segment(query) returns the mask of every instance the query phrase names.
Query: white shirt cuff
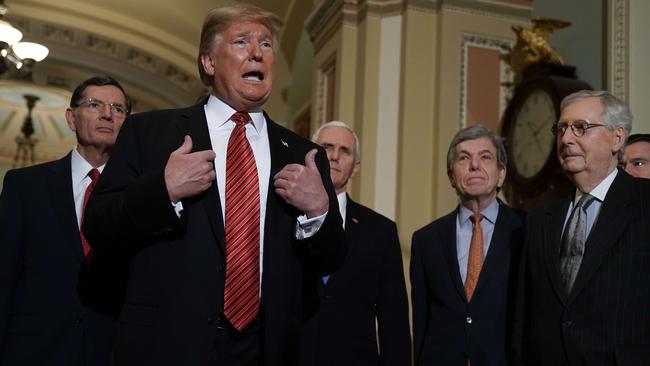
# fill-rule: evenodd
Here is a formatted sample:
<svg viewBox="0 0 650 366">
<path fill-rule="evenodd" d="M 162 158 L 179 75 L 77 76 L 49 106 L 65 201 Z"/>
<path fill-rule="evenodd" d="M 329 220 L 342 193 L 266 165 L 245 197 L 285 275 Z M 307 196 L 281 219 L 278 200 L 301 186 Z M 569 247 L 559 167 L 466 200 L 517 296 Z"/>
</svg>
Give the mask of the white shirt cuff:
<svg viewBox="0 0 650 366">
<path fill-rule="evenodd" d="M 309 238 L 316 234 L 324 222 L 327 212 L 319 216 L 308 219 L 306 215 L 301 215 L 297 218 L 298 224 L 295 233 L 296 239 L 300 240 Z"/>
<path fill-rule="evenodd" d="M 176 203 L 171 202 L 172 205 L 178 218 L 180 218 L 183 208 L 182 201 L 180 201 Z"/>
</svg>

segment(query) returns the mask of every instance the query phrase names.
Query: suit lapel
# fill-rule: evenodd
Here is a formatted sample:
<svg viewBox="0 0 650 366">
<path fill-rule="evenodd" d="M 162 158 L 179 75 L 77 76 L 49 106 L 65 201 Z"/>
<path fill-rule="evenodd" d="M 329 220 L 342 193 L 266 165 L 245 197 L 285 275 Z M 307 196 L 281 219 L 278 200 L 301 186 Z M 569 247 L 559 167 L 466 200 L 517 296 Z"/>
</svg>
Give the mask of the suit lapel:
<svg viewBox="0 0 650 366">
<path fill-rule="evenodd" d="M 63 158 L 53 163 L 50 167 L 50 171 L 53 176 L 49 185 L 50 190 L 49 195 L 54 208 L 57 212 L 56 216 L 59 221 L 59 226 L 64 233 L 65 241 L 74 258 L 80 263 L 83 259 L 83 253 L 77 221 L 72 184 L 71 161 L 71 152 Z"/>
<path fill-rule="evenodd" d="M 348 252 L 347 256 L 350 256 L 351 251 L 355 250 L 354 244 L 363 238 L 359 238 L 361 234 L 359 230 L 360 216 L 359 205 L 355 202 L 347 195 L 346 217 L 344 218 L 345 222 L 345 230 L 344 230 L 348 245 Z M 336 282 L 337 278 L 336 273 L 330 275 L 327 283 L 327 287 L 332 286 L 332 281 Z"/>
<path fill-rule="evenodd" d="M 514 215 L 506 205 L 500 202 L 498 214 L 487 255 L 484 262 L 475 291 L 475 295 L 495 270 L 495 267 L 503 255 L 506 254 L 511 245 L 510 240 L 510 234 L 515 224 Z"/>
<path fill-rule="evenodd" d="M 347 196 L 347 202 L 345 222 L 345 233 L 348 240 L 348 252 L 352 247 L 353 243 L 357 240 L 360 235 L 359 229 L 360 219 L 360 214 L 359 205 Z"/>
<path fill-rule="evenodd" d="M 189 135 L 192 139 L 193 146 L 192 152 L 207 150 L 212 150 L 208 128 L 203 104 L 198 104 L 185 111 L 181 116 L 177 125 L 181 134 L 181 142 L 184 135 Z M 222 254 L 225 259 L 225 236 L 224 221 L 222 215 L 222 211 L 218 188 L 217 184 L 215 179 L 211 188 L 205 193 L 205 198 L 201 201 L 208 216 L 211 228 Z"/>
<path fill-rule="evenodd" d="M 619 171 L 606 196 L 599 213 L 585 244 L 585 252 L 581 266 L 577 275 L 573 289 L 570 298 L 573 299 L 584 287 L 606 257 L 614 245 L 618 243 L 618 238 L 628 226 L 634 215 L 628 213 L 630 205 L 634 203 L 635 199 L 634 188 L 633 179 L 626 174 Z"/>
<path fill-rule="evenodd" d="M 268 190 L 266 208 L 264 235 L 264 253 L 269 253 L 273 250 L 274 241 L 270 239 L 275 237 L 274 231 L 278 225 L 277 219 L 282 217 L 283 205 L 289 205 L 276 194 L 273 182 L 273 177 L 291 161 L 290 156 L 291 148 L 282 136 L 282 129 L 274 123 L 266 113 L 263 113 L 266 121 L 271 159 L 271 166 L 268 184 Z"/>
<path fill-rule="evenodd" d="M 451 280 L 454 286 L 461 297 L 466 300 L 465 290 L 460 273 L 458 262 L 456 236 L 456 222 L 458 213 L 458 209 L 452 213 L 444 217 L 443 216 L 439 229 L 440 230 L 438 234 L 443 247 L 444 256 L 448 267 Z"/>
<path fill-rule="evenodd" d="M 545 213 L 545 217 L 544 226 L 542 230 L 544 236 L 542 242 L 546 267 L 551 279 L 552 285 L 559 299 L 565 304 L 567 299 L 566 291 L 561 281 L 559 265 L 560 258 L 559 257 L 562 231 L 567 211 L 572 200 L 574 191 L 572 190 L 570 195 L 563 200 L 549 207 Z"/>
</svg>

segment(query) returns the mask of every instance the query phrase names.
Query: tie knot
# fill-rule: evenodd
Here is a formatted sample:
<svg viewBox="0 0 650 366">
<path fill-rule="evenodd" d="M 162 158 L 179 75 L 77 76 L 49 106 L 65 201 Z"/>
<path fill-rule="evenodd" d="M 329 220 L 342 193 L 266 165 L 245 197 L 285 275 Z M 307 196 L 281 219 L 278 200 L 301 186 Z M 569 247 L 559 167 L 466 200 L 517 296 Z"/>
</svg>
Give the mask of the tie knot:
<svg viewBox="0 0 650 366">
<path fill-rule="evenodd" d="M 94 182 L 99 178 L 100 174 L 100 173 L 97 168 L 92 168 L 87 175 L 90 177 L 93 182 Z"/>
<path fill-rule="evenodd" d="M 475 224 L 481 222 L 484 216 L 483 214 L 479 212 L 476 212 L 471 215 L 473 216 L 470 216 L 470 220 Z"/>
<path fill-rule="evenodd" d="M 590 193 L 585 193 L 580 199 L 578 202 L 577 207 L 580 207 L 584 209 L 587 209 L 590 204 L 595 200 L 595 197 L 589 194 Z"/>
<path fill-rule="evenodd" d="M 232 115 L 230 119 L 238 125 L 245 125 L 251 119 L 248 113 L 246 112 L 237 112 Z"/>
</svg>

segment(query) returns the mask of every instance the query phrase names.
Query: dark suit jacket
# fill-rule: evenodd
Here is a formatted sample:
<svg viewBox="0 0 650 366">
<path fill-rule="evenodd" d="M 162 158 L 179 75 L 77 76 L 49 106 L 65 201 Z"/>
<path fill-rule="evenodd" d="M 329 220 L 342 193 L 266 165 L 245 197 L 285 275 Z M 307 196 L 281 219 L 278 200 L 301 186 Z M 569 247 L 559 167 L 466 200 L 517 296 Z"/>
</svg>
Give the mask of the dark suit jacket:
<svg viewBox="0 0 650 366">
<path fill-rule="evenodd" d="M 304 325 L 301 343 L 301 366 L 383 365 L 388 366 L 411 366 L 410 333 L 408 318 L 408 305 L 399 240 L 395 223 L 381 215 L 353 201 L 348 197 L 346 215 L 346 236 L 349 247 L 347 256 L 341 269 L 330 276 L 326 285 L 319 280 L 320 312 Z M 377 347 L 377 324 L 379 332 L 379 353 Z"/>
<path fill-rule="evenodd" d="M 522 287 L 518 300 L 519 318 L 515 330 L 515 357 L 517 364 L 558 366 L 563 365 L 650 365 L 650 180 L 634 179 L 620 169 L 603 202 L 598 216 L 587 239 L 583 260 L 571 294 L 567 296 L 560 280 L 559 253 L 562 229 L 572 195 L 563 200 L 557 200 L 531 211 L 528 222 L 522 269 Z"/>
<path fill-rule="evenodd" d="M 131 258 L 127 289 L 117 332 L 115 358 L 118 365 L 206 365 L 217 335 L 216 320 L 222 307 L 225 271 L 225 233 L 216 183 L 203 193 L 183 201 L 184 210 L 179 220 L 171 205 L 164 181 L 164 168 L 170 153 L 181 145 L 185 134 L 192 137 L 194 152 L 211 148 L 203 104 L 187 108 L 139 114 L 127 118 L 118 137 L 111 159 L 87 206 L 84 230 L 99 259 L 105 255 L 119 253 Z M 336 197 L 328 174 L 329 170 L 324 151 L 320 148 L 316 161 L 330 198 L 329 211 L 321 228 L 312 238 L 297 241 L 294 233 L 298 211 L 274 193 L 272 177 L 288 163 L 304 163 L 304 155 L 316 146 L 275 123 L 266 116 L 271 156 L 271 170 L 268 184 L 264 244 L 261 309 L 260 315 L 262 338 L 260 356 L 266 365 L 291 365 L 297 363 L 300 324 L 307 312 L 317 309 L 316 277 L 336 270 L 345 256 L 345 242 Z"/>
<path fill-rule="evenodd" d="M 509 347 L 509 332 L 514 304 L 515 281 L 523 238 L 523 214 L 501 203 L 490 245 L 471 303 L 467 302 L 458 264 L 456 244 L 456 226 L 457 210 L 435 221 L 414 233 L 412 245 L 411 264 L 414 340 L 414 357 L 417 365 L 433 365 L 466 366 L 468 358 L 473 366 L 506 366 Z"/>
<path fill-rule="evenodd" d="M 5 176 L 3 192 L 0 196 L 0 365 L 108 365 L 115 326 L 113 321 L 83 306 L 76 291 L 77 279 L 83 260 L 83 256 L 73 199 L 70 153 L 63 159 L 31 167 L 9 171 Z"/>
</svg>

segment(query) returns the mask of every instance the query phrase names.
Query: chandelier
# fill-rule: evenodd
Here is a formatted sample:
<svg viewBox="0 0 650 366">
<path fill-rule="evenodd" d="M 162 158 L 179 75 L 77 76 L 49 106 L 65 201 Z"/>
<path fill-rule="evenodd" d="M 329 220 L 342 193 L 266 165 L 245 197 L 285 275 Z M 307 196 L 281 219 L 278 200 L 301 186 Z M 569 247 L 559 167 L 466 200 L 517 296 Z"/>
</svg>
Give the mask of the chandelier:
<svg viewBox="0 0 650 366">
<path fill-rule="evenodd" d="M 22 32 L 3 19 L 9 9 L 4 5 L 4 0 L 0 0 L 0 75 L 12 69 L 19 70 L 27 75 L 31 75 L 31 68 L 34 63 L 42 61 L 47 56 L 49 52 L 48 48 L 40 44 L 31 42 L 19 42 L 22 38 Z"/>
</svg>

